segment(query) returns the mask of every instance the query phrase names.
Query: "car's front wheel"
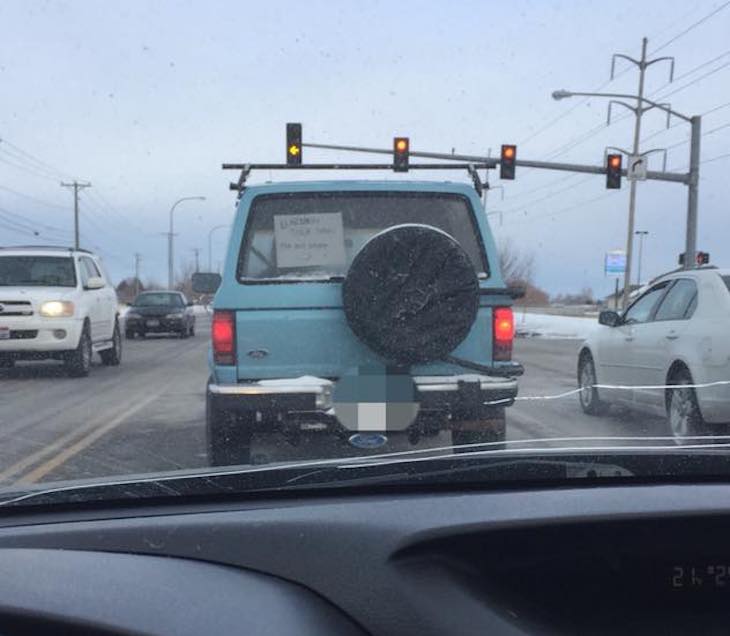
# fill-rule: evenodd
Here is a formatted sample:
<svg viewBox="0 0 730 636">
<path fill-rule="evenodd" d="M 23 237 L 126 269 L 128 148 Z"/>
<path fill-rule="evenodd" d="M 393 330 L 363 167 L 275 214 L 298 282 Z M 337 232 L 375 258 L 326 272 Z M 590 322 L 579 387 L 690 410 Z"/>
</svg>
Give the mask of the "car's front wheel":
<svg viewBox="0 0 730 636">
<path fill-rule="evenodd" d="M 211 466 L 229 466 L 251 463 L 251 443 L 252 439 L 251 420 L 252 416 L 238 415 L 217 407 L 208 392 L 206 396 L 206 428 L 208 459 Z"/>
<path fill-rule="evenodd" d="M 703 440 L 693 439 L 693 437 L 705 435 L 708 431 L 701 413 L 694 388 L 692 388 L 693 380 L 688 370 L 680 369 L 672 375 L 668 384 L 673 386 L 668 389 L 666 401 L 668 426 L 676 445 L 699 443 Z"/>
<path fill-rule="evenodd" d="M 109 366 L 117 366 L 121 363 L 122 347 L 121 333 L 118 321 L 115 321 L 115 325 L 112 338 L 112 347 L 101 352 L 100 356 L 103 364 Z"/>
<path fill-rule="evenodd" d="M 582 410 L 589 415 L 600 415 L 605 413 L 608 408 L 607 404 L 600 400 L 598 390 L 596 386 L 597 380 L 595 365 L 592 355 L 586 351 L 582 353 L 579 359 L 578 370 L 578 375 L 579 399 Z"/>
<path fill-rule="evenodd" d="M 488 450 L 498 450 L 503 448 L 506 437 L 506 417 L 504 408 L 497 408 L 493 416 L 486 419 L 464 420 L 452 420 L 452 443 L 455 447 L 454 452 L 459 453 Z"/>
<path fill-rule="evenodd" d="M 76 349 L 68 354 L 65 361 L 68 372 L 71 377 L 85 377 L 89 375 L 93 350 L 90 331 L 88 323 L 84 326 Z"/>
</svg>

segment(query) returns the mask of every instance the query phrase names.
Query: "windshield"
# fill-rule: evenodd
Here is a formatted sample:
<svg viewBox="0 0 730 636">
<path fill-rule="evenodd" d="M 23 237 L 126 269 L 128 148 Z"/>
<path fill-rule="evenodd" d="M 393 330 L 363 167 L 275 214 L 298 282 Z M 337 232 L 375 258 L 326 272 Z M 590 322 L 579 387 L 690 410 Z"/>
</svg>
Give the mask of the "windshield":
<svg viewBox="0 0 730 636">
<path fill-rule="evenodd" d="M 160 0 L 151 2 L 62 0 L 0 2 L 0 165 L 0 497 L 81 481 L 207 479 L 211 473 L 250 471 L 228 490 L 256 489 L 264 472 L 308 465 L 317 479 L 352 485 L 378 467 L 381 483 L 398 471 L 417 482 L 421 470 L 432 470 L 432 481 L 453 486 L 463 466 L 493 462 L 498 468 L 473 479 L 488 488 L 498 473 L 517 481 L 525 477 L 519 458 L 600 454 L 608 477 L 637 475 L 646 457 L 711 452 L 730 460 L 730 265 L 728 222 L 730 153 L 730 4 L 722 0 L 661 0 L 598 2 L 341 2 Z M 679 461 L 651 463 L 667 482 L 677 481 Z"/>
<path fill-rule="evenodd" d="M 357 192 L 339 194 L 335 193 L 259 196 L 252 205 L 244 241 L 239 256 L 239 278 L 323 278 L 345 275 L 354 257 L 371 237 L 387 228 L 403 224 L 425 224 L 442 230 L 457 239 L 468 255 L 477 273 L 486 277 L 485 260 L 473 213 L 467 200 L 463 197 L 429 194 Z"/>
<path fill-rule="evenodd" d="M 146 293 L 138 296 L 134 302 L 134 306 L 142 307 L 151 306 L 170 306 L 179 307 L 184 306 L 184 302 L 179 294 L 165 293 Z"/>
<path fill-rule="evenodd" d="M 32 286 L 55 287 L 76 287 L 76 278 L 73 257 L 27 256 L 0 256 L 0 286 Z"/>
</svg>

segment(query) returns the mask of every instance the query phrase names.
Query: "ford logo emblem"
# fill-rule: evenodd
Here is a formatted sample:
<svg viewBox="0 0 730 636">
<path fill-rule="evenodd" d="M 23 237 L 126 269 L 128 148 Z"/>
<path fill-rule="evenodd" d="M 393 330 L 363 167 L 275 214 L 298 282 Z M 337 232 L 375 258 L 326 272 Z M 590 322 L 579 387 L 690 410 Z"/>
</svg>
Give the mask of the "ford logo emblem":
<svg viewBox="0 0 730 636">
<path fill-rule="evenodd" d="M 387 443 L 388 439 L 386 435 L 378 433 L 358 433 L 352 435 L 348 438 L 348 442 L 354 447 L 362 449 L 374 449 L 382 447 Z"/>
</svg>

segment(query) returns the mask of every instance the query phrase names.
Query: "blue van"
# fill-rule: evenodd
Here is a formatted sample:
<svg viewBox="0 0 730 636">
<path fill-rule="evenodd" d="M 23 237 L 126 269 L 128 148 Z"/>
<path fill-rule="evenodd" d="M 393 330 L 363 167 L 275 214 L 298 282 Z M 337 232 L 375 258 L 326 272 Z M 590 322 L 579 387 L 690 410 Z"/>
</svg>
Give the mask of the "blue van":
<svg viewBox="0 0 730 636">
<path fill-rule="evenodd" d="M 511 360 L 514 325 L 512 311 L 513 293 L 502 279 L 496 246 L 479 195 L 468 185 L 448 182 L 382 181 L 325 181 L 266 184 L 246 187 L 240 195 L 221 280 L 196 279 L 196 292 L 212 292 L 218 284 L 213 303 L 210 377 L 206 392 L 206 420 L 209 458 L 213 466 L 249 463 L 253 435 L 280 432 L 294 441 L 302 434 L 327 434 L 360 441 L 359 432 L 379 433 L 376 438 L 385 440 L 389 434 L 404 434 L 415 443 L 421 436 L 451 430 L 453 445 L 490 444 L 496 447 L 505 439 L 505 408 L 513 403 L 522 367 Z"/>
</svg>

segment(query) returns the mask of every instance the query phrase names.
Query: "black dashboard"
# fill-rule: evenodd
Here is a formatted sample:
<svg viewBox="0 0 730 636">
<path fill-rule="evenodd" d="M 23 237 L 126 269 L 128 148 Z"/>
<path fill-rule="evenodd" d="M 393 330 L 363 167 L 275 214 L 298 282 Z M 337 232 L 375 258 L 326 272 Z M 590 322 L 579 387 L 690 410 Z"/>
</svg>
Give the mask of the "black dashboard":
<svg viewBox="0 0 730 636">
<path fill-rule="evenodd" d="M 476 634 L 727 633 L 730 595 L 730 488 L 723 484 L 588 487 L 460 493 L 405 493 L 265 499 L 211 503 L 31 511 L 0 509 L 0 627 L 1 633 L 288 634 Z"/>
</svg>

